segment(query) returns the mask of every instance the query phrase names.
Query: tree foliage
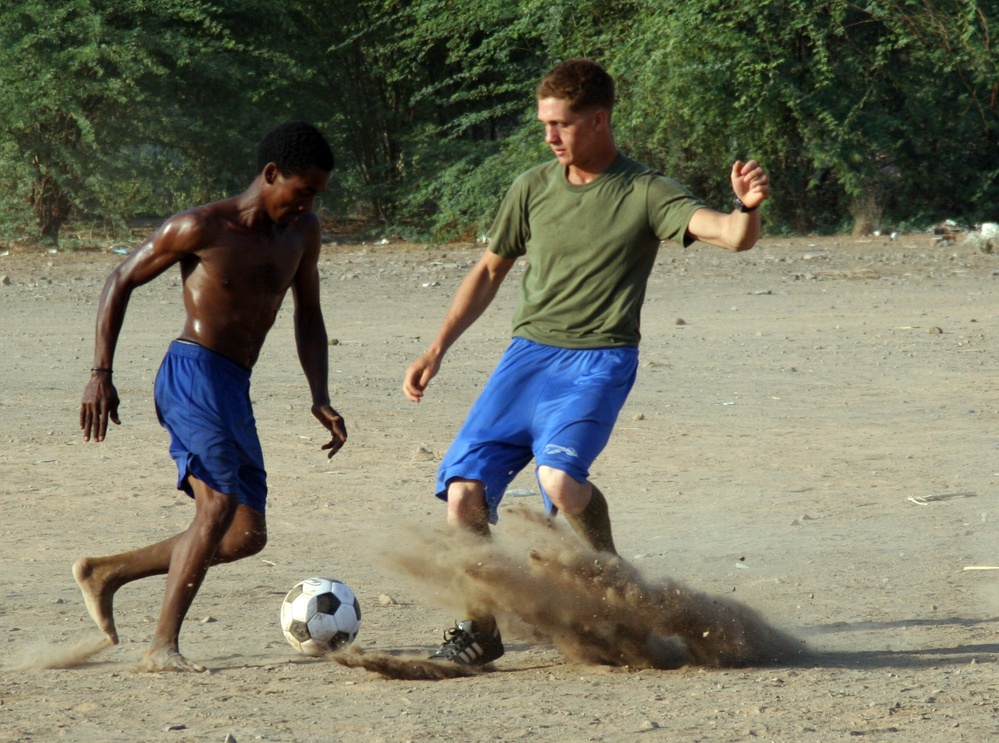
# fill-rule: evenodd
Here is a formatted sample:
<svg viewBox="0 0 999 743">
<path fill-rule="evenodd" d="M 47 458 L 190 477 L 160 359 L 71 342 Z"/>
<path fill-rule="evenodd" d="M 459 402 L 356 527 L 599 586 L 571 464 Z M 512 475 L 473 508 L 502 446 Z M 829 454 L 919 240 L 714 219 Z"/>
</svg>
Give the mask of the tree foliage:
<svg viewBox="0 0 999 743">
<path fill-rule="evenodd" d="M 244 130 L 250 108 L 240 101 L 255 88 L 246 84 L 253 72 L 245 46 L 229 29 L 240 28 L 238 16 L 217 4 L 192 0 L 72 0 L 52 3 L 28 0 L 0 5 L 0 146 L 5 205 L 21 212 L 29 211 L 41 236 L 53 241 L 72 212 L 113 218 L 176 209 L 180 203 L 207 198 L 233 182 L 232 154 L 245 158 Z"/>
<path fill-rule="evenodd" d="M 996 51 L 989 45 L 990 19 L 974 0 L 870 2 L 779 0 L 775 2 L 708 3 L 706 7 L 679 6 L 667 12 L 650 0 L 636 29 L 636 43 L 614 60 L 623 77 L 631 79 L 634 104 L 627 106 L 629 140 L 648 157 L 707 191 L 705 165 L 756 156 L 772 170 L 778 190 L 767 212 L 774 221 L 796 231 L 833 227 L 850 220 L 860 232 L 887 220 L 896 223 L 952 216 L 982 218 L 996 201 L 999 124 L 995 98 L 999 77 Z"/>
<path fill-rule="evenodd" d="M 252 173 L 252 150 L 262 134 L 281 119 L 308 118 L 327 132 L 338 158 L 333 205 L 410 236 L 473 236 L 485 229 L 505 189 L 519 171 L 550 156 L 535 118 L 533 90 L 539 76 L 557 61 L 582 55 L 603 63 L 619 82 L 615 129 L 623 151 L 679 179 L 717 208 L 729 206 L 728 168 L 734 159 L 759 158 L 769 169 L 776 189 L 764 210 L 771 230 L 866 230 L 885 224 L 915 226 L 945 217 L 974 221 L 994 218 L 999 196 L 999 58 L 994 43 L 995 5 L 974 0 L 710 0 L 698 4 L 639 0 L 488 0 L 472 5 L 456 0 L 261 0 L 253 4 L 213 0 L 5 0 L 0 7 L 0 190 L 7 235 L 30 223 L 50 240 L 71 215 L 113 221 L 141 214 L 162 214 L 239 189 Z"/>
</svg>

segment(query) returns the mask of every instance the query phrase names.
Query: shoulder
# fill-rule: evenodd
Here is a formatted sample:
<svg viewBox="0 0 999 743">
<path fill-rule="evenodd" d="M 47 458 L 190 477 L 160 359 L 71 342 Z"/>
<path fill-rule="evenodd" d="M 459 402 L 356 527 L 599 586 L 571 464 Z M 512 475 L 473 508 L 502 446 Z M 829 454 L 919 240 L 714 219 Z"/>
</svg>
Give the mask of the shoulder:
<svg viewBox="0 0 999 743">
<path fill-rule="evenodd" d="M 641 180 L 649 182 L 660 179 L 669 180 L 661 171 L 643 164 L 619 153 L 617 157 L 613 162 L 607 172 L 609 175 L 631 181 Z"/>
<path fill-rule="evenodd" d="M 301 243 L 304 253 L 304 264 L 316 267 L 322 246 L 322 233 L 320 220 L 316 214 L 311 212 L 301 215 L 291 226 L 296 236 L 295 240 Z"/>
<path fill-rule="evenodd" d="M 560 174 L 560 168 L 557 160 L 552 160 L 531 168 L 523 172 L 514 179 L 510 189 L 512 191 L 527 191 L 537 187 L 542 187 L 548 184 Z"/>
<path fill-rule="evenodd" d="M 656 169 L 642 164 L 623 155 L 619 155 L 613 166 L 615 172 L 624 179 L 644 185 L 653 199 L 673 199 L 687 197 L 692 197 L 688 189 L 679 182 Z"/>
<path fill-rule="evenodd" d="M 321 225 L 318 217 L 314 212 L 309 212 L 299 217 L 294 223 L 294 229 L 300 233 L 304 238 L 314 238 L 319 239 L 321 232 Z"/>
<path fill-rule="evenodd" d="M 173 215 L 166 220 L 157 232 L 156 241 L 175 250 L 195 250 L 201 247 L 212 244 L 224 229 L 225 225 L 230 218 L 227 214 L 232 210 L 226 200 L 198 206 Z"/>
</svg>

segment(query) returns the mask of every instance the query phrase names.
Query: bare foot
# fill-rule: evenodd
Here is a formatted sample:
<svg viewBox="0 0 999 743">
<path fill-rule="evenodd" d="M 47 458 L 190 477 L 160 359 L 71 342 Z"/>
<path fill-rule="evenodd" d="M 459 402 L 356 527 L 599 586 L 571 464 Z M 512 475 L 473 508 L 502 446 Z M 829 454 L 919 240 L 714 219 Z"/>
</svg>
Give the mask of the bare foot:
<svg viewBox="0 0 999 743">
<path fill-rule="evenodd" d="M 135 668 L 135 672 L 194 672 L 203 673 L 209 671 L 206 667 L 188 660 L 178 650 L 170 648 L 150 648 L 144 655 L 141 661 Z"/>
<path fill-rule="evenodd" d="M 88 612 L 99 628 L 114 645 L 119 643 L 113 616 L 113 598 L 118 586 L 111 583 L 110 578 L 112 571 L 101 569 L 96 560 L 92 558 L 82 558 L 73 565 L 73 575 L 82 592 Z"/>
</svg>

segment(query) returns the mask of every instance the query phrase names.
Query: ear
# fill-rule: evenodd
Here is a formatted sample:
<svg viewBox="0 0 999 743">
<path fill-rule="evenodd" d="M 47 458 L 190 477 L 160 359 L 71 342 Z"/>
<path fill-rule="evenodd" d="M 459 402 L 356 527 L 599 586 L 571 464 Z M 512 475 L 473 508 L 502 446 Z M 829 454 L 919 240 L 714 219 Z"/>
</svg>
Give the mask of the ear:
<svg viewBox="0 0 999 743">
<path fill-rule="evenodd" d="M 275 162 L 269 162 L 263 169 L 261 172 L 265 181 L 269 185 L 273 185 L 275 182 L 280 172 Z"/>
<path fill-rule="evenodd" d="M 599 108 L 594 111 L 593 120 L 594 130 L 597 131 L 607 128 L 609 120 L 609 112 L 605 109 Z"/>
</svg>

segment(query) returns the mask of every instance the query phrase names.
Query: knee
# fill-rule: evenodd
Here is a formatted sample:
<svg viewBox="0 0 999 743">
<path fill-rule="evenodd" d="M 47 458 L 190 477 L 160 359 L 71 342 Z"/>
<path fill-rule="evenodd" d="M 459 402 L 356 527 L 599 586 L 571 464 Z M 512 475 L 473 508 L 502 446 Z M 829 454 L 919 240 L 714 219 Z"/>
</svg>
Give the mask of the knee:
<svg viewBox="0 0 999 743">
<path fill-rule="evenodd" d="M 261 552 L 267 544 L 267 535 L 264 529 L 257 527 L 244 527 L 235 525 L 226 534 L 219 546 L 217 557 L 219 562 L 231 562 L 249 557 Z"/>
<path fill-rule="evenodd" d="M 580 482 L 564 471 L 547 466 L 539 466 L 537 473 L 539 483 L 553 504 L 566 514 L 574 515 L 583 511 L 589 504 L 592 492 L 592 486 L 588 481 Z"/>
<path fill-rule="evenodd" d="M 241 559 L 255 555 L 261 552 L 267 544 L 267 537 L 266 533 L 258 532 L 246 532 L 237 536 L 237 541 L 232 550 L 230 559 L 235 560 Z"/>
<path fill-rule="evenodd" d="M 449 485 L 447 493 L 447 520 L 449 525 L 461 527 L 479 531 L 488 527 L 488 509 L 486 503 L 484 486 L 478 481 L 455 480 Z"/>
<path fill-rule="evenodd" d="M 205 531 L 216 533 L 220 536 L 226 531 L 236 512 L 237 507 L 236 498 L 208 489 L 204 492 L 196 494 L 196 502 L 197 506 L 195 520 L 195 524 Z"/>
</svg>

